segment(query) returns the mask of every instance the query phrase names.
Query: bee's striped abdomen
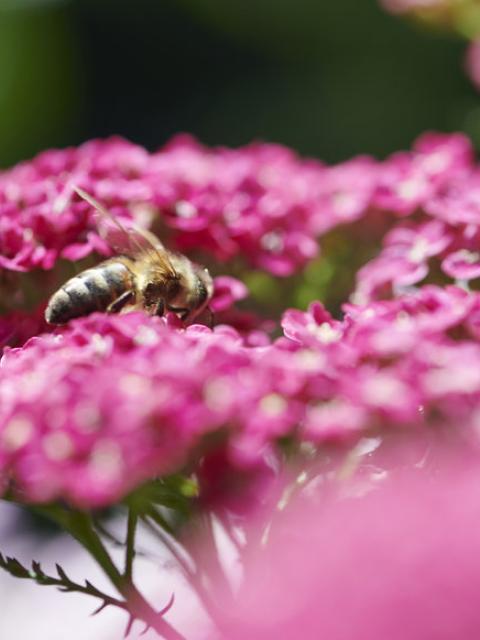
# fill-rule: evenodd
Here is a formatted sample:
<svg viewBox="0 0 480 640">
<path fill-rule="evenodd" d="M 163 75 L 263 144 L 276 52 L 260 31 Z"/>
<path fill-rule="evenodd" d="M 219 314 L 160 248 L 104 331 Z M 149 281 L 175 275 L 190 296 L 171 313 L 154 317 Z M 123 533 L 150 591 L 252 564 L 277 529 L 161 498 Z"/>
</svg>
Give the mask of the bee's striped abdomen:
<svg viewBox="0 0 480 640">
<path fill-rule="evenodd" d="M 133 288 L 133 274 L 124 263 L 118 260 L 111 260 L 100 264 L 96 267 L 84 271 L 67 281 L 51 298 L 45 312 L 46 322 L 53 324 L 63 324 L 71 319 L 89 314 L 94 311 L 103 311 L 124 293 Z"/>
</svg>

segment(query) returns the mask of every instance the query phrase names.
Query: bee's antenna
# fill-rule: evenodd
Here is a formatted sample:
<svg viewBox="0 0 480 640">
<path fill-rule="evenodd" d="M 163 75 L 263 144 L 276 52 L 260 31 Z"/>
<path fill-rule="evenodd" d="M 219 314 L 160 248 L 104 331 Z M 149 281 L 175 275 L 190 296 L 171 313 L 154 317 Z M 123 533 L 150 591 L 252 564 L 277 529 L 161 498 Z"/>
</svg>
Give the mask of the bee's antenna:
<svg viewBox="0 0 480 640">
<path fill-rule="evenodd" d="M 207 306 L 205 310 L 207 313 L 208 311 L 209 316 L 208 320 L 209 320 L 208 324 L 209 328 L 213 330 L 215 321 L 215 316 L 214 312 L 211 308 L 210 306 Z"/>
</svg>

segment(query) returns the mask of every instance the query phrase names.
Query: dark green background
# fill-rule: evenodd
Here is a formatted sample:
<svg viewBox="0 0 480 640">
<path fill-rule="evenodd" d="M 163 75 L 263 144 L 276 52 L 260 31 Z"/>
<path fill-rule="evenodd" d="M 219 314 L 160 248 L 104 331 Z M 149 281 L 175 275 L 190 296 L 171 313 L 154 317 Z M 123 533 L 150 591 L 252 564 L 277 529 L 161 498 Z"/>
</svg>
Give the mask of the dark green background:
<svg viewBox="0 0 480 640">
<path fill-rule="evenodd" d="M 154 149 L 177 131 L 190 131 L 209 144 L 241 145 L 257 138 L 288 144 L 301 152 L 335 162 L 364 151 L 380 156 L 408 145 L 423 129 L 466 130 L 480 144 L 480 101 L 462 70 L 465 43 L 446 33 L 432 33 L 383 12 L 372 0 L 99 0 L 2 0 L 0 7 L 0 166 L 7 166 L 46 147 L 77 144 L 86 139 L 118 133 Z"/>
</svg>

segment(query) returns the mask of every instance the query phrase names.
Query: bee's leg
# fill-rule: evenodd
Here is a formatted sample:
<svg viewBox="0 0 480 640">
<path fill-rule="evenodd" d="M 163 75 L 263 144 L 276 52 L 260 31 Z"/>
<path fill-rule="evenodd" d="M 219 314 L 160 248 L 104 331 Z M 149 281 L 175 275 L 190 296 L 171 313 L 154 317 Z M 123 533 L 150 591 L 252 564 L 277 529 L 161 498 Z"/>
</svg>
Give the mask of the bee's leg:
<svg viewBox="0 0 480 640">
<path fill-rule="evenodd" d="M 208 305 L 199 315 L 194 316 L 194 322 L 196 323 L 205 324 L 209 328 L 213 330 L 215 323 L 215 317 L 214 313 Z"/>
<path fill-rule="evenodd" d="M 208 306 L 207 306 L 205 310 L 206 313 L 208 313 L 208 323 L 207 323 L 210 329 L 213 329 L 215 324 L 215 315 L 212 309 Z"/>
<path fill-rule="evenodd" d="M 130 300 L 134 296 L 134 292 L 131 290 L 126 291 L 111 303 L 107 308 L 107 313 L 118 313 Z"/>
<path fill-rule="evenodd" d="M 164 315 L 165 309 L 165 303 L 163 299 L 160 299 L 156 305 L 154 310 L 153 315 L 162 316 Z"/>
</svg>

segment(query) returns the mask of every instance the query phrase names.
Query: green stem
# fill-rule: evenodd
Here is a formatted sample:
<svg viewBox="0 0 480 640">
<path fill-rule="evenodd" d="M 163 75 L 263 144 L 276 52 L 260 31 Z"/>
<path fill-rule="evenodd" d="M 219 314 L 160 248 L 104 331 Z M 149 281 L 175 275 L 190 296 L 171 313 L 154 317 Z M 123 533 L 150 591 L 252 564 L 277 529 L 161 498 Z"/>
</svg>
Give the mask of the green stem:
<svg viewBox="0 0 480 640">
<path fill-rule="evenodd" d="M 92 556 L 124 599 L 128 610 L 133 617 L 140 619 L 153 628 L 161 635 L 168 640 L 186 640 L 183 636 L 152 608 L 135 586 L 130 579 L 120 573 L 95 530 L 90 516 L 85 512 L 67 510 L 57 506 L 50 506 L 38 509 L 39 511 L 55 520 L 79 542 Z"/>
<path fill-rule="evenodd" d="M 195 570 L 191 569 L 186 559 L 180 554 L 171 541 L 167 532 L 162 529 L 158 522 L 152 518 L 152 522 L 150 522 L 150 513 L 142 518 L 142 520 L 146 527 L 159 538 L 162 543 L 176 561 L 186 578 L 190 580 L 195 574 Z"/>
<path fill-rule="evenodd" d="M 147 517 L 153 520 L 159 527 L 167 532 L 170 536 L 175 537 L 175 532 L 171 525 L 167 521 L 160 512 L 153 505 L 146 513 Z"/>
<path fill-rule="evenodd" d="M 133 507 L 129 507 L 127 529 L 125 561 L 125 568 L 124 577 L 127 582 L 132 583 L 133 573 L 133 563 L 135 555 L 135 540 L 136 528 L 138 520 L 138 516 Z"/>
<path fill-rule="evenodd" d="M 194 569 L 191 569 L 188 563 L 177 550 L 169 537 L 171 533 L 162 527 L 162 518 L 155 518 L 150 511 L 143 521 L 146 525 L 160 540 L 165 547 L 176 561 L 180 569 L 196 593 L 204 607 L 206 612 L 210 617 L 213 623 L 219 628 L 221 627 L 221 611 L 205 587 L 202 581 L 202 577 L 203 573 L 197 563 Z M 194 562 L 192 549 L 185 549 L 188 553 L 190 559 Z"/>
</svg>

